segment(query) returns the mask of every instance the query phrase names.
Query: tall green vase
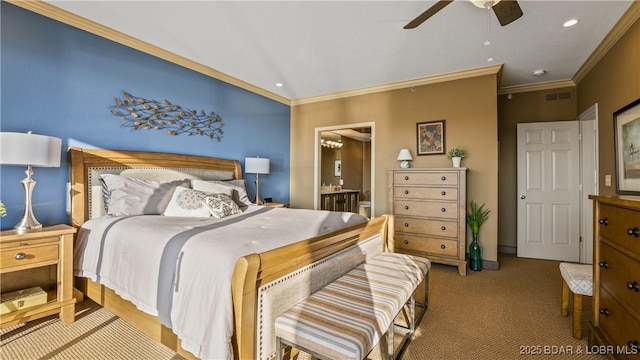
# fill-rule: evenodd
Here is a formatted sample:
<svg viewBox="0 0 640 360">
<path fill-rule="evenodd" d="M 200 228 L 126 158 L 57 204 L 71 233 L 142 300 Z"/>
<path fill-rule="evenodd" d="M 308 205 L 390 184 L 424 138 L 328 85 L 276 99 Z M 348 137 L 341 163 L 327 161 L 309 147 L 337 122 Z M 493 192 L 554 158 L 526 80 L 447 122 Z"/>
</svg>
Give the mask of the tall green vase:
<svg viewBox="0 0 640 360">
<path fill-rule="evenodd" d="M 473 237 L 473 240 L 469 247 L 469 255 L 470 269 L 476 271 L 482 271 L 482 250 L 479 242 L 478 241 L 478 233 L 472 233 Z"/>
</svg>

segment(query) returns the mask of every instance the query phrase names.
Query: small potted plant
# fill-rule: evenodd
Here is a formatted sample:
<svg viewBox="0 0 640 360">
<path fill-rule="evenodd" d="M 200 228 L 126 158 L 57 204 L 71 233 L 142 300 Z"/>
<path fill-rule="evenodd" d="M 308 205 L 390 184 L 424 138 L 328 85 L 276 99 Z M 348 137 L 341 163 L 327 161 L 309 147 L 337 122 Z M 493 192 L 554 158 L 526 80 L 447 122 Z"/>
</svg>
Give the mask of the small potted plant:
<svg viewBox="0 0 640 360">
<path fill-rule="evenodd" d="M 0 217 L 3 217 L 7 215 L 7 213 L 5 205 L 1 202 L 0 203 Z"/>
<path fill-rule="evenodd" d="M 458 147 L 453 147 L 448 151 L 447 156 L 448 158 L 452 159 L 453 165 L 453 167 L 460 167 L 461 159 L 466 156 L 465 152 L 462 148 Z"/>
<path fill-rule="evenodd" d="M 467 212 L 466 217 L 467 222 L 471 228 L 473 240 L 469 248 L 469 258 L 471 270 L 478 271 L 482 270 L 482 262 L 481 247 L 478 239 L 478 235 L 480 227 L 487 219 L 490 212 L 490 209 L 484 209 L 485 203 L 478 207 L 473 199 L 470 204 L 470 210 Z"/>
</svg>

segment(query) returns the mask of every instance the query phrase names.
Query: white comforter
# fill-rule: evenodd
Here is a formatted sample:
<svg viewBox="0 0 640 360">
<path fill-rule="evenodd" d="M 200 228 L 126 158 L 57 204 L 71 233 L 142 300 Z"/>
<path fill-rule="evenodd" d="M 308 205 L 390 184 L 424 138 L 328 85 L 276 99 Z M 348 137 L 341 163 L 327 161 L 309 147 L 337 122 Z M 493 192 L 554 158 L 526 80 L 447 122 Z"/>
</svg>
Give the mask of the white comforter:
<svg viewBox="0 0 640 360">
<path fill-rule="evenodd" d="M 233 359 L 233 352 L 231 342 L 233 331 L 233 317 L 231 291 L 231 280 L 236 260 L 243 255 L 261 252 L 365 221 L 360 215 L 349 213 L 251 206 L 244 213 L 221 219 L 154 216 L 141 216 L 110 218 L 105 216 L 86 222 L 80 230 L 74 251 L 75 275 L 89 278 L 114 290 L 123 298 L 132 302 L 142 311 L 160 317 L 162 323 L 171 328 L 182 341 L 183 348 L 204 359 Z"/>
</svg>

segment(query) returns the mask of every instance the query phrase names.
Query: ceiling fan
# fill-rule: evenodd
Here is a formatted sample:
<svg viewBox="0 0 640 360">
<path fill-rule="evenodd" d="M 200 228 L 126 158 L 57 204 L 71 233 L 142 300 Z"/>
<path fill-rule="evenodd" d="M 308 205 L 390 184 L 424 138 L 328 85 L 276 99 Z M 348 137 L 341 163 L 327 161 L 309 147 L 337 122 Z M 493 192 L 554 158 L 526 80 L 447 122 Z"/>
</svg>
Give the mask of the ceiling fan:
<svg viewBox="0 0 640 360">
<path fill-rule="evenodd" d="M 516 0 L 468 0 L 479 8 L 491 8 L 494 12 L 501 26 L 505 26 L 521 17 L 523 13 Z M 454 0 L 440 0 L 406 25 L 405 24 L 404 29 L 411 29 L 415 28 L 421 24 L 453 1 Z"/>
</svg>

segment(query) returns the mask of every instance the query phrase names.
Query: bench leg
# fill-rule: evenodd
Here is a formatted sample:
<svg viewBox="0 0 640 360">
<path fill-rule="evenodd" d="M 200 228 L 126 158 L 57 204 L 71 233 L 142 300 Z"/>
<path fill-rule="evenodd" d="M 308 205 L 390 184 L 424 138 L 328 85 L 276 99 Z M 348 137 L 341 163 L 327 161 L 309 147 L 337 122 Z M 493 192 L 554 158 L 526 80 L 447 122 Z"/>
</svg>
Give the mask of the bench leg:
<svg viewBox="0 0 640 360">
<path fill-rule="evenodd" d="M 394 358 L 394 325 L 393 321 L 392 321 L 387 331 L 387 359 L 389 360 L 393 360 Z"/>
<path fill-rule="evenodd" d="M 282 350 L 282 344 L 281 339 L 280 337 L 276 337 L 276 356 L 277 360 L 281 360 L 283 359 Z"/>
<path fill-rule="evenodd" d="M 569 300 L 570 290 L 568 285 L 564 279 L 562 281 L 562 294 L 561 311 L 561 315 L 565 317 L 568 316 L 568 312 Z"/>
<path fill-rule="evenodd" d="M 577 294 L 573 294 L 573 304 L 574 302 L 573 311 L 574 311 L 573 316 L 573 336 L 577 339 L 581 339 L 581 334 L 582 324 L 581 320 L 582 316 L 582 295 Z"/>
</svg>

